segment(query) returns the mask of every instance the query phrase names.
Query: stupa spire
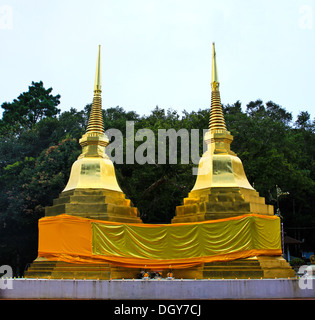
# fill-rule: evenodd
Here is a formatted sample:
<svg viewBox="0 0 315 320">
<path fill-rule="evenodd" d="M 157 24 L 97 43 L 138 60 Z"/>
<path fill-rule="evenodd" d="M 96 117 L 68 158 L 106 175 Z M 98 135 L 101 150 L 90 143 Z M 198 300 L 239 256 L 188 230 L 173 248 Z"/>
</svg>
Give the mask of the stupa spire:
<svg viewBox="0 0 315 320">
<path fill-rule="evenodd" d="M 101 46 L 99 46 L 97 62 L 95 81 L 94 94 L 92 107 L 90 115 L 86 132 L 82 137 L 79 142 L 82 147 L 82 153 L 78 158 L 91 157 L 97 157 L 108 158 L 105 152 L 105 147 L 109 144 L 109 140 L 105 134 L 102 112 L 101 83 Z"/>
<path fill-rule="evenodd" d="M 213 47 L 212 64 L 212 84 L 217 83 L 219 87 L 218 74 L 217 69 L 216 58 L 215 43 L 213 43 Z M 216 90 L 216 87 L 215 88 Z"/>
<path fill-rule="evenodd" d="M 94 94 L 93 103 L 88 123 L 87 131 L 85 132 L 97 132 L 103 134 L 104 134 L 104 129 L 102 113 L 101 84 L 101 46 L 99 46 L 96 71 L 95 82 Z"/>
<path fill-rule="evenodd" d="M 211 110 L 209 128 L 211 131 L 218 130 L 227 130 L 223 114 L 221 103 L 219 88 L 218 74 L 216 58 L 215 43 L 213 43 L 212 67 L 212 80 L 211 85 L 212 89 L 211 108 Z"/>
<path fill-rule="evenodd" d="M 93 91 L 101 91 L 101 45 L 99 45 L 98 56 L 97 60 L 97 64 L 95 80 L 95 90 Z"/>
</svg>

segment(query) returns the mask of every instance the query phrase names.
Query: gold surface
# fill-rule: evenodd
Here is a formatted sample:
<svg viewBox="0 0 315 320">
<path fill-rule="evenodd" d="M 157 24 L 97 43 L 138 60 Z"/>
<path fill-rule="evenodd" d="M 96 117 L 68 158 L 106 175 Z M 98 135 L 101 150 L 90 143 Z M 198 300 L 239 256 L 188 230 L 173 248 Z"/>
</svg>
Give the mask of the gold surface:
<svg viewBox="0 0 315 320">
<path fill-rule="evenodd" d="M 24 278 L 31 278 L 70 279 L 90 279 L 109 280 L 111 277 L 111 266 L 108 264 L 93 265 L 85 264 L 72 264 L 60 261 L 49 261 L 39 258 L 33 262 L 24 274 Z"/>
<path fill-rule="evenodd" d="M 115 173 L 114 165 L 110 159 L 102 158 L 87 157 L 77 160 L 73 165 L 71 171 L 69 180 L 67 185 L 63 192 L 65 192 L 76 189 L 103 189 L 115 191 L 122 192 L 122 191 L 118 184 Z"/>
<path fill-rule="evenodd" d="M 68 182 L 65 188 L 58 199 L 54 200 L 54 206 L 45 208 L 45 216 L 52 216 L 62 214 L 67 214 L 90 218 L 120 222 L 141 223 L 137 209 L 133 207 L 130 201 L 125 199 L 125 196 L 119 185 L 116 177 L 114 165 L 106 154 L 105 150 L 109 142 L 104 130 L 102 111 L 101 84 L 101 46 L 99 46 L 96 71 L 93 102 L 86 132 L 82 137 L 79 142 L 82 148 L 82 152 L 77 161 L 73 164 Z"/>
<path fill-rule="evenodd" d="M 137 208 L 133 207 L 130 200 L 125 198 L 124 193 L 105 189 L 93 189 L 90 188 L 86 189 L 76 189 L 61 193 L 60 197 L 54 200 L 53 206 L 45 208 L 45 216 L 47 217 L 65 214 L 92 219 L 102 220 L 125 223 L 141 223 L 141 221 Z"/>
<path fill-rule="evenodd" d="M 198 266 L 185 269 L 177 269 L 173 270 L 175 279 L 236 279 L 262 279 L 266 279 L 295 277 L 295 273 L 286 260 L 280 257 L 259 256 L 261 257 L 253 257 L 245 259 L 238 259 L 233 261 L 206 263 Z M 25 273 L 23 277 L 30 278 L 73 279 L 97 279 L 101 280 L 118 279 L 136 279 L 144 268 L 140 269 L 125 268 L 104 263 L 99 265 L 83 264 L 71 264 L 66 262 L 56 261 L 48 261 L 38 257 L 30 266 Z M 164 279 L 170 269 L 154 269 L 146 268 L 147 271 L 159 271 Z"/>
<path fill-rule="evenodd" d="M 96 71 L 95 84 L 94 91 L 97 92 L 97 91 L 101 91 L 101 46 L 99 45 L 98 55 Z"/>
<path fill-rule="evenodd" d="M 223 262 L 205 263 L 203 269 L 203 278 L 206 279 L 208 278 L 213 279 L 249 279 L 261 279 L 261 278 L 265 279 L 282 278 L 295 277 L 295 273 L 286 260 L 279 256 L 260 256 L 258 257 L 253 257 L 245 259 L 239 259 L 231 261 Z"/>
<path fill-rule="evenodd" d="M 252 213 L 259 214 L 270 215 L 274 214 L 273 206 L 265 205 L 265 199 L 261 197 L 250 184 L 247 178 L 241 161 L 231 149 L 231 144 L 233 140 L 233 136 L 227 130 L 222 108 L 220 96 L 216 56 L 215 44 L 213 44 L 212 67 L 212 80 L 211 84 L 212 90 L 211 109 L 210 116 L 209 129 L 204 138 L 207 145 L 207 151 L 203 155 L 199 163 L 198 172 L 195 184 L 192 190 L 184 201 L 183 205 L 176 208 L 176 215 L 172 221 L 172 223 L 199 221 L 226 218 L 230 216 L 235 216 Z"/>
<path fill-rule="evenodd" d="M 213 47 L 212 64 L 212 87 L 213 91 L 218 90 L 219 84 L 218 75 L 216 59 L 215 43 L 213 43 Z"/>
</svg>

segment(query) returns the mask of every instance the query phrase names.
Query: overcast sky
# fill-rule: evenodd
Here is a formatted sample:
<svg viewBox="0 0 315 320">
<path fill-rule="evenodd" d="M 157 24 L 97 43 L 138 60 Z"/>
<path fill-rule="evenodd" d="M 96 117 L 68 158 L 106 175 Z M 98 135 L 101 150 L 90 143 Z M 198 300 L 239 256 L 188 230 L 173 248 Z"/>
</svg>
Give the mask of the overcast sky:
<svg viewBox="0 0 315 320">
<path fill-rule="evenodd" d="M 43 81 L 46 88 L 53 87 L 53 93 L 62 95 L 60 107 L 64 111 L 73 107 L 81 111 L 87 103 L 92 103 L 98 45 L 102 44 L 102 72 L 103 108 L 120 106 L 127 110 L 135 110 L 139 115 L 148 114 L 157 105 L 162 108 L 171 108 L 181 112 L 184 108 L 188 111 L 209 108 L 211 98 L 211 43 L 216 42 L 217 59 L 222 103 L 231 104 L 240 99 L 244 108 L 248 102 L 258 99 L 278 103 L 296 116 L 300 111 L 308 110 L 314 118 L 315 100 L 315 0 L 215 0 L 22 0 L 0 0 L 0 105 L 4 102 L 10 102 L 21 93 L 27 91 L 32 81 Z"/>
</svg>

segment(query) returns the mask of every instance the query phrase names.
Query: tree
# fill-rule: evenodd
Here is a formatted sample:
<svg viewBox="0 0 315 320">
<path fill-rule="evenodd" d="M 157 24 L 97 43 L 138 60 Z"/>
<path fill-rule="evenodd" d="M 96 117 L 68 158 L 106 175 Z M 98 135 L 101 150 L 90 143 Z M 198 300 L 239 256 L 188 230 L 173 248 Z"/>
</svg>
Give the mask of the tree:
<svg viewBox="0 0 315 320">
<path fill-rule="evenodd" d="M 18 161 L 3 168 L 0 177 L 0 241 L 1 245 L 0 252 L 0 264 L 10 264 L 14 269 L 16 275 L 21 275 L 27 263 L 32 261 L 36 258 L 37 252 L 37 248 L 38 232 L 37 228 L 38 220 L 44 216 L 44 208 L 52 204 L 54 197 L 56 199 L 67 183 L 72 165 L 81 151 L 76 140 L 72 139 L 65 139 L 56 145 L 52 146 L 47 149 L 43 150 L 37 159 L 31 158 L 26 158 L 22 161 Z M 18 261 L 15 257 L 19 257 Z"/>
<path fill-rule="evenodd" d="M 302 129 L 307 130 L 314 132 L 315 126 L 315 121 L 314 119 L 312 123 L 310 119 L 310 114 L 306 111 L 302 111 L 297 117 L 297 119 L 295 123 L 295 125 L 298 129 Z"/>
<path fill-rule="evenodd" d="M 4 110 L 1 125 L 1 130 L 2 134 L 6 129 L 7 131 L 10 126 L 17 134 L 24 130 L 32 128 L 36 123 L 45 117 L 53 117 L 60 113 L 60 111 L 57 107 L 60 103 L 60 95 L 53 96 L 51 93 L 53 88 L 45 89 L 42 81 L 38 82 L 33 82 L 28 91 L 23 93 L 11 103 L 5 102 L 1 106 Z"/>
</svg>

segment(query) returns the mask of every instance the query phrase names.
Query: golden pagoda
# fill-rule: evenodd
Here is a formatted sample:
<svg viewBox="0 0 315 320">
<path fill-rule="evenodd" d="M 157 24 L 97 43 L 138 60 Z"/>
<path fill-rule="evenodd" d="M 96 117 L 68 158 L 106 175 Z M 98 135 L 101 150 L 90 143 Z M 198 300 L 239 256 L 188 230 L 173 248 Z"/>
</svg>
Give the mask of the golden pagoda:
<svg viewBox="0 0 315 320">
<path fill-rule="evenodd" d="M 273 206 L 265 204 L 265 200 L 250 184 L 247 178 L 241 161 L 230 147 L 234 137 L 227 130 L 221 104 L 215 46 L 213 42 L 212 75 L 212 81 L 211 85 L 212 89 L 211 108 L 209 129 L 204 138 L 207 145 L 207 150 L 203 155 L 199 163 L 197 179 L 195 185 L 182 205 L 176 208 L 176 215 L 171 223 L 192 222 L 225 218 L 253 213 L 257 214 L 270 215 L 274 214 Z"/>
<path fill-rule="evenodd" d="M 95 82 L 94 95 L 92 108 L 86 132 L 82 137 L 79 142 L 82 147 L 82 153 L 72 167 L 70 177 L 67 185 L 58 198 L 54 200 L 53 207 L 45 207 L 45 216 L 54 216 L 62 214 L 66 214 L 86 218 L 119 222 L 126 223 L 143 223 L 139 217 L 137 208 L 133 207 L 130 200 L 125 198 L 125 196 L 118 184 L 115 173 L 114 165 L 105 152 L 106 146 L 110 143 L 104 131 L 102 114 L 101 81 L 101 46 L 99 46 Z"/>
<path fill-rule="evenodd" d="M 104 152 L 109 141 L 104 133 L 101 108 L 100 63 L 100 49 L 98 58 L 93 105 L 86 134 L 81 138 L 82 153 L 73 165 L 68 184 L 52 207 L 46 208 L 46 217 L 39 221 L 39 234 L 38 257 L 24 275 L 31 278 L 48 277 L 58 279 L 111 279 L 134 278 L 143 270 L 159 271 L 166 275 L 172 269 L 176 278 L 220 279 L 292 277 L 295 273 L 281 255 L 280 223 L 279 218 L 273 216 L 273 207 L 265 204 L 264 200 L 249 183 L 246 177 L 241 160 L 229 149 L 233 138 L 227 130 L 221 106 L 215 48 L 213 44 L 212 100 L 209 130 L 205 136 L 208 149 L 201 159 L 195 186 L 182 206 L 177 207 L 177 214 L 170 225 L 152 225 L 142 224 L 136 209 L 131 206 L 118 185 L 113 164 Z"/>
<path fill-rule="evenodd" d="M 82 147 L 82 153 L 73 164 L 68 182 L 58 199 L 54 199 L 53 206 L 45 208 L 45 219 L 47 219 L 59 216 L 61 220 L 63 216 L 73 216 L 79 218 L 88 218 L 81 220 L 92 221 L 102 220 L 123 223 L 143 223 L 139 217 L 137 208 L 133 207 L 130 200 L 126 198 L 117 181 L 114 165 L 105 152 L 106 146 L 110 143 L 104 131 L 102 112 L 101 85 L 101 47 L 99 45 L 93 102 L 86 132 L 82 137 L 79 142 Z M 108 263 L 69 262 L 64 258 L 48 259 L 39 255 L 23 275 L 28 278 L 79 279 L 109 279 L 117 274 L 120 278 L 120 267 L 116 268 Z M 62 221 L 50 241 L 54 243 L 59 240 L 66 243 L 65 236 L 61 230 L 65 222 Z M 78 231 L 80 239 L 86 237 L 86 234 L 82 234 Z M 39 243 L 41 236 L 39 233 Z"/>
<path fill-rule="evenodd" d="M 247 178 L 241 161 L 230 148 L 233 138 L 226 126 L 221 103 L 216 57 L 215 45 L 213 42 L 212 71 L 212 92 L 209 128 L 204 138 L 207 145 L 207 150 L 199 161 L 198 173 L 195 184 L 182 206 L 176 207 L 176 214 L 171 223 L 184 223 L 232 218 L 251 215 L 274 216 L 274 206 L 265 204 L 265 200 L 250 184 Z M 211 263 L 205 263 L 197 268 L 188 269 L 186 274 L 205 278 L 258 278 L 293 277 L 295 273 L 287 262 L 281 255 L 275 256 L 261 255 L 227 261 L 219 261 Z"/>
</svg>

